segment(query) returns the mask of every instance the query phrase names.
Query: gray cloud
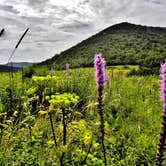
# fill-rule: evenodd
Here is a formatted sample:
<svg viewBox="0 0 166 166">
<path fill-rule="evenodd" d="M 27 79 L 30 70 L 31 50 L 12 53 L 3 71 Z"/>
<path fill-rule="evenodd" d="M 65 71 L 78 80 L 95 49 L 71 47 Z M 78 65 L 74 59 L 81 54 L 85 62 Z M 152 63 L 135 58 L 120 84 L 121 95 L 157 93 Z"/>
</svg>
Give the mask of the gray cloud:
<svg viewBox="0 0 166 166">
<path fill-rule="evenodd" d="M 94 0 L 55 0 L 0 0 L 0 29 L 5 28 L 5 35 L 0 38 L 0 63 L 5 63 L 18 40 L 28 26 L 30 29 L 15 54 L 12 60 L 15 61 L 41 61 L 50 57 L 74 45 L 101 30 L 116 23 L 124 21 L 151 26 L 166 26 L 166 1 L 164 0 Z"/>
<path fill-rule="evenodd" d="M 73 20 L 72 22 L 63 24 L 59 26 L 59 30 L 60 29 L 66 32 L 74 32 L 79 31 L 80 32 L 81 31 L 88 30 L 92 28 L 93 28 L 93 24 L 89 22 L 84 22 L 77 20 Z"/>
<path fill-rule="evenodd" d="M 147 2 L 156 4 L 161 5 L 165 5 L 166 3 L 165 1 L 161 0 L 146 0 Z"/>
<path fill-rule="evenodd" d="M 27 4 L 31 6 L 36 6 L 40 6 L 41 4 L 45 4 L 44 5 L 48 3 L 48 0 L 26 0 Z M 39 4 L 40 4 L 40 5 L 39 5 Z"/>
<path fill-rule="evenodd" d="M 12 5 L 0 5 L 0 10 L 2 10 L 6 12 L 10 12 L 16 14 L 20 13 L 18 12 L 20 11 L 15 10 Z"/>
</svg>

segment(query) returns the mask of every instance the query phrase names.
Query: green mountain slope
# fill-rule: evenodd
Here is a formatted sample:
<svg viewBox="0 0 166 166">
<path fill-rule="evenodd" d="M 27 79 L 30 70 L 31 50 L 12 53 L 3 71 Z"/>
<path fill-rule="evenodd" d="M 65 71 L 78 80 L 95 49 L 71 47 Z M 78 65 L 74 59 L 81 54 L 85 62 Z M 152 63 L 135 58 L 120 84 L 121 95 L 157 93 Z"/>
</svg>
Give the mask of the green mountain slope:
<svg viewBox="0 0 166 166">
<path fill-rule="evenodd" d="M 70 67 L 77 67 L 92 66 L 93 62 L 94 54 L 101 52 L 106 59 L 108 65 L 132 64 L 136 64 L 146 66 L 159 66 L 161 62 L 165 60 L 166 56 L 166 28 L 154 27 L 150 27 L 132 24 L 124 22 L 119 24 L 114 25 L 104 30 L 85 40 L 73 47 L 59 54 L 54 56 L 54 57 L 43 62 L 39 63 L 39 65 L 46 65 L 50 66 L 53 65 L 57 68 L 60 69 L 64 68 L 65 64 L 68 63 L 70 64 Z"/>
</svg>

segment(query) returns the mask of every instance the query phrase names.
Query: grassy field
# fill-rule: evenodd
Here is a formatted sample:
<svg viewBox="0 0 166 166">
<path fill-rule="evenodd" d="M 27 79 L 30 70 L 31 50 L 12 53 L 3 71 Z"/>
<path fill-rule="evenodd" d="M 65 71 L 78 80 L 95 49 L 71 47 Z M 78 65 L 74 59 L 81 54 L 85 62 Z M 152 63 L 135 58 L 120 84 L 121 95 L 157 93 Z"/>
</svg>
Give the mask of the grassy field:
<svg viewBox="0 0 166 166">
<path fill-rule="evenodd" d="M 0 72 L 0 79 L 1 77 L 0 82 L 0 87 L 2 87 L 7 86 L 10 82 L 10 77 L 8 72 Z M 13 76 L 16 83 L 18 83 L 22 81 L 22 77 L 21 72 L 14 72 Z"/>
<path fill-rule="evenodd" d="M 1 131 L 0 136 L 0 165 L 4 166 L 9 165 L 60 165 L 61 159 L 63 159 L 63 164 L 67 166 L 75 166 L 79 165 L 94 166 L 100 166 L 104 165 L 102 152 L 100 145 L 101 142 L 99 124 L 100 126 L 100 119 L 97 107 L 97 89 L 94 72 L 94 68 L 71 69 L 67 75 L 65 71 L 55 71 L 55 76 L 45 76 L 39 77 L 36 75 L 42 75 L 42 71 L 37 71 L 34 77 L 21 81 L 21 73 L 15 74 L 11 85 L 7 73 L 0 73 L 1 78 L 0 83 L 0 127 Z M 159 76 L 128 76 L 129 71 L 134 68 L 131 66 L 119 66 L 117 67 L 107 67 L 106 73 L 110 79 L 106 83 L 103 96 L 104 100 L 105 132 L 105 138 L 107 165 L 116 166 L 148 166 L 155 165 L 156 156 L 160 130 L 160 125 L 162 110 L 162 105 L 159 92 L 160 82 Z M 68 104 L 68 100 L 56 99 L 55 98 L 53 108 L 48 98 L 52 95 L 58 95 L 65 93 L 79 95 L 78 101 L 74 100 L 73 104 Z M 63 118 L 63 110 L 66 111 L 66 142 L 64 145 Z M 47 70 L 44 74 L 48 74 L 51 72 Z M 139 66 L 133 66 L 137 69 Z"/>
</svg>

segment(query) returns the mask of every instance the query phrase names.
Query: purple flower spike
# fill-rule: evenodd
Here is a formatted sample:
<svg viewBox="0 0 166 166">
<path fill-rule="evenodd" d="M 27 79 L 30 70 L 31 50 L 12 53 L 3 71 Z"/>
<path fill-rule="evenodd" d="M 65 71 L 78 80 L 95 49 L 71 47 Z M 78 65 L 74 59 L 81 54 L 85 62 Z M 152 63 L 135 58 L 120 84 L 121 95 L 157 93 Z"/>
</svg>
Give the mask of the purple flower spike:
<svg viewBox="0 0 166 166">
<path fill-rule="evenodd" d="M 105 129 L 104 123 L 104 119 L 103 102 L 103 91 L 105 84 L 106 77 L 105 70 L 105 66 L 106 62 L 105 62 L 104 58 L 102 58 L 101 54 L 96 54 L 94 60 L 94 64 L 96 75 L 96 80 L 98 88 L 98 106 L 100 117 L 100 123 L 101 139 L 101 144 L 104 160 L 104 162 L 105 166 L 107 165 L 106 162 L 107 164 L 106 155 L 106 151 L 104 143 Z"/>
<path fill-rule="evenodd" d="M 161 65 L 161 78 L 162 76 L 161 85 L 161 99 L 165 104 L 166 102 L 166 63 L 165 63 Z"/>
<path fill-rule="evenodd" d="M 55 71 L 54 67 L 51 67 L 51 68 L 50 72 L 51 76 L 55 75 Z"/>
<path fill-rule="evenodd" d="M 66 63 L 66 71 L 69 71 L 69 65 L 70 64 Z"/>
<path fill-rule="evenodd" d="M 105 67 L 106 63 L 104 59 L 105 58 L 102 58 L 101 54 L 96 54 L 94 60 L 94 66 L 96 70 L 96 81 L 98 85 L 98 88 L 100 88 L 101 92 L 104 88 L 106 78 L 104 77 L 106 77 L 105 74 Z"/>
<path fill-rule="evenodd" d="M 165 73 L 166 75 L 166 61 L 165 63 L 161 65 L 161 71 L 163 75 Z"/>
<path fill-rule="evenodd" d="M 160 134 L 160 137 L 158 146 L 157 161 L 157 166 L 161 166 L 163 165 L 164 155 L 165 148 L 166 136 L 166 63 L 165 63 L 161 65 L 161 79 L 162 77 L 161 84 L 161 89 L 160 87 L 161 93 L 161 99 L 163 102 L 163 111 L 162 120 L 163 118 L 161 125 L 162 123 L 162 130 Z"/>
</svg>

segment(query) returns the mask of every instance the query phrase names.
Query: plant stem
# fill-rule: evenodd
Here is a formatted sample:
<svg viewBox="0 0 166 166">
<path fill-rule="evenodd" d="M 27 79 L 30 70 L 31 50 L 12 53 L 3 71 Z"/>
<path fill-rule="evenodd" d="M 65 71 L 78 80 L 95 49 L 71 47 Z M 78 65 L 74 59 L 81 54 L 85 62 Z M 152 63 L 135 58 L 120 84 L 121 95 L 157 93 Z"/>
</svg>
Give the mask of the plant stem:
<svg viewBox="0 0 166 166">
<path fill-rule="evenodd" d="M 66 127 L 67 127 L 65 114 L 65 110 L 63 109 L 62 108 L 63 120 L 63 144 L 65 147 L 66 143 L 67 130 Z"/>
<path fill-rule="evenodd" d="M 67 127 L 65 113 L 65 109 L 62 109 L 62 117 L 63 131 L 63 146 L 67 145 L 66 144 L 67 128 L 65 127 Z M 64 159 L 65 152 L 62 152 L 62 154 L 60 160 L 60 165 L 63 166 L 64 166 L 63 161 L 63 157 Z"/>
<path fill-rule="evenodd" d="M 166 137 L 166 119 L 163 115 L 162 129 L 162 133 L 161 131 L 160 136 L 158 147 L 157 160 L 156 166 L 163 166 L 164 154 L 165 149 L 166 149 L 165 145 Z"/>
<path fill-rule="evenodd" d="M 51 127 L 54 140 L 55 147 L 56 145 L 57 147 L 57 143 L 54 129 L 52 118 L 51 113 L 49 111 L 49 115 Z"/>
<path fill-rule="evenodd" d="M 99 94 L 98 99 L 98 105 L 100 117 L 100 124 L 101 138 L 101 144 L 104 160 L 104 165 L 106 166 L 107 164 L 106 155 L 106 151 L 104 143 L 105 130 L 104 121 L 103 105 L 102 92 L 99 88 L 98 90 Z"/>
<path fill-rule="evenodd" d="M 164 154 L 166 147 L 166 63 L 161 65 L 161 78 L 162 76 L 161 85 L 161 89 L 160 87 L 161 93 L 161 99 L 163 102 L 163 109 L 162 122 L 161 124 L 162 130 L 160 134 L 160 137 L 158 147 L 157 157 L 157 161 L 156 165 L 159 166 L 163 166 Z"/>
<path fill-rule="evenodd" d="M 1 145 L 3 134 L 3 128 L 1 128 L 0 137 L 0 143 Z"/>
<path fill-rule="evenodd" d="M 85 163 L 86 165 L 86 160 L 90 152 L 91 146 L 92 148 L 92 143 L 93 141 L 91 139 L 91 143 L 90 143 L 88 151 L 84 159 L 81 163 L 80 165 L 83 166 Z"/>
<path fill-rule="evenodd" d="M 32 130 L 31 126 L 29 126 L 29 131 L 30 141 L 31 147 L 32 145 Z"/>
</svg>

